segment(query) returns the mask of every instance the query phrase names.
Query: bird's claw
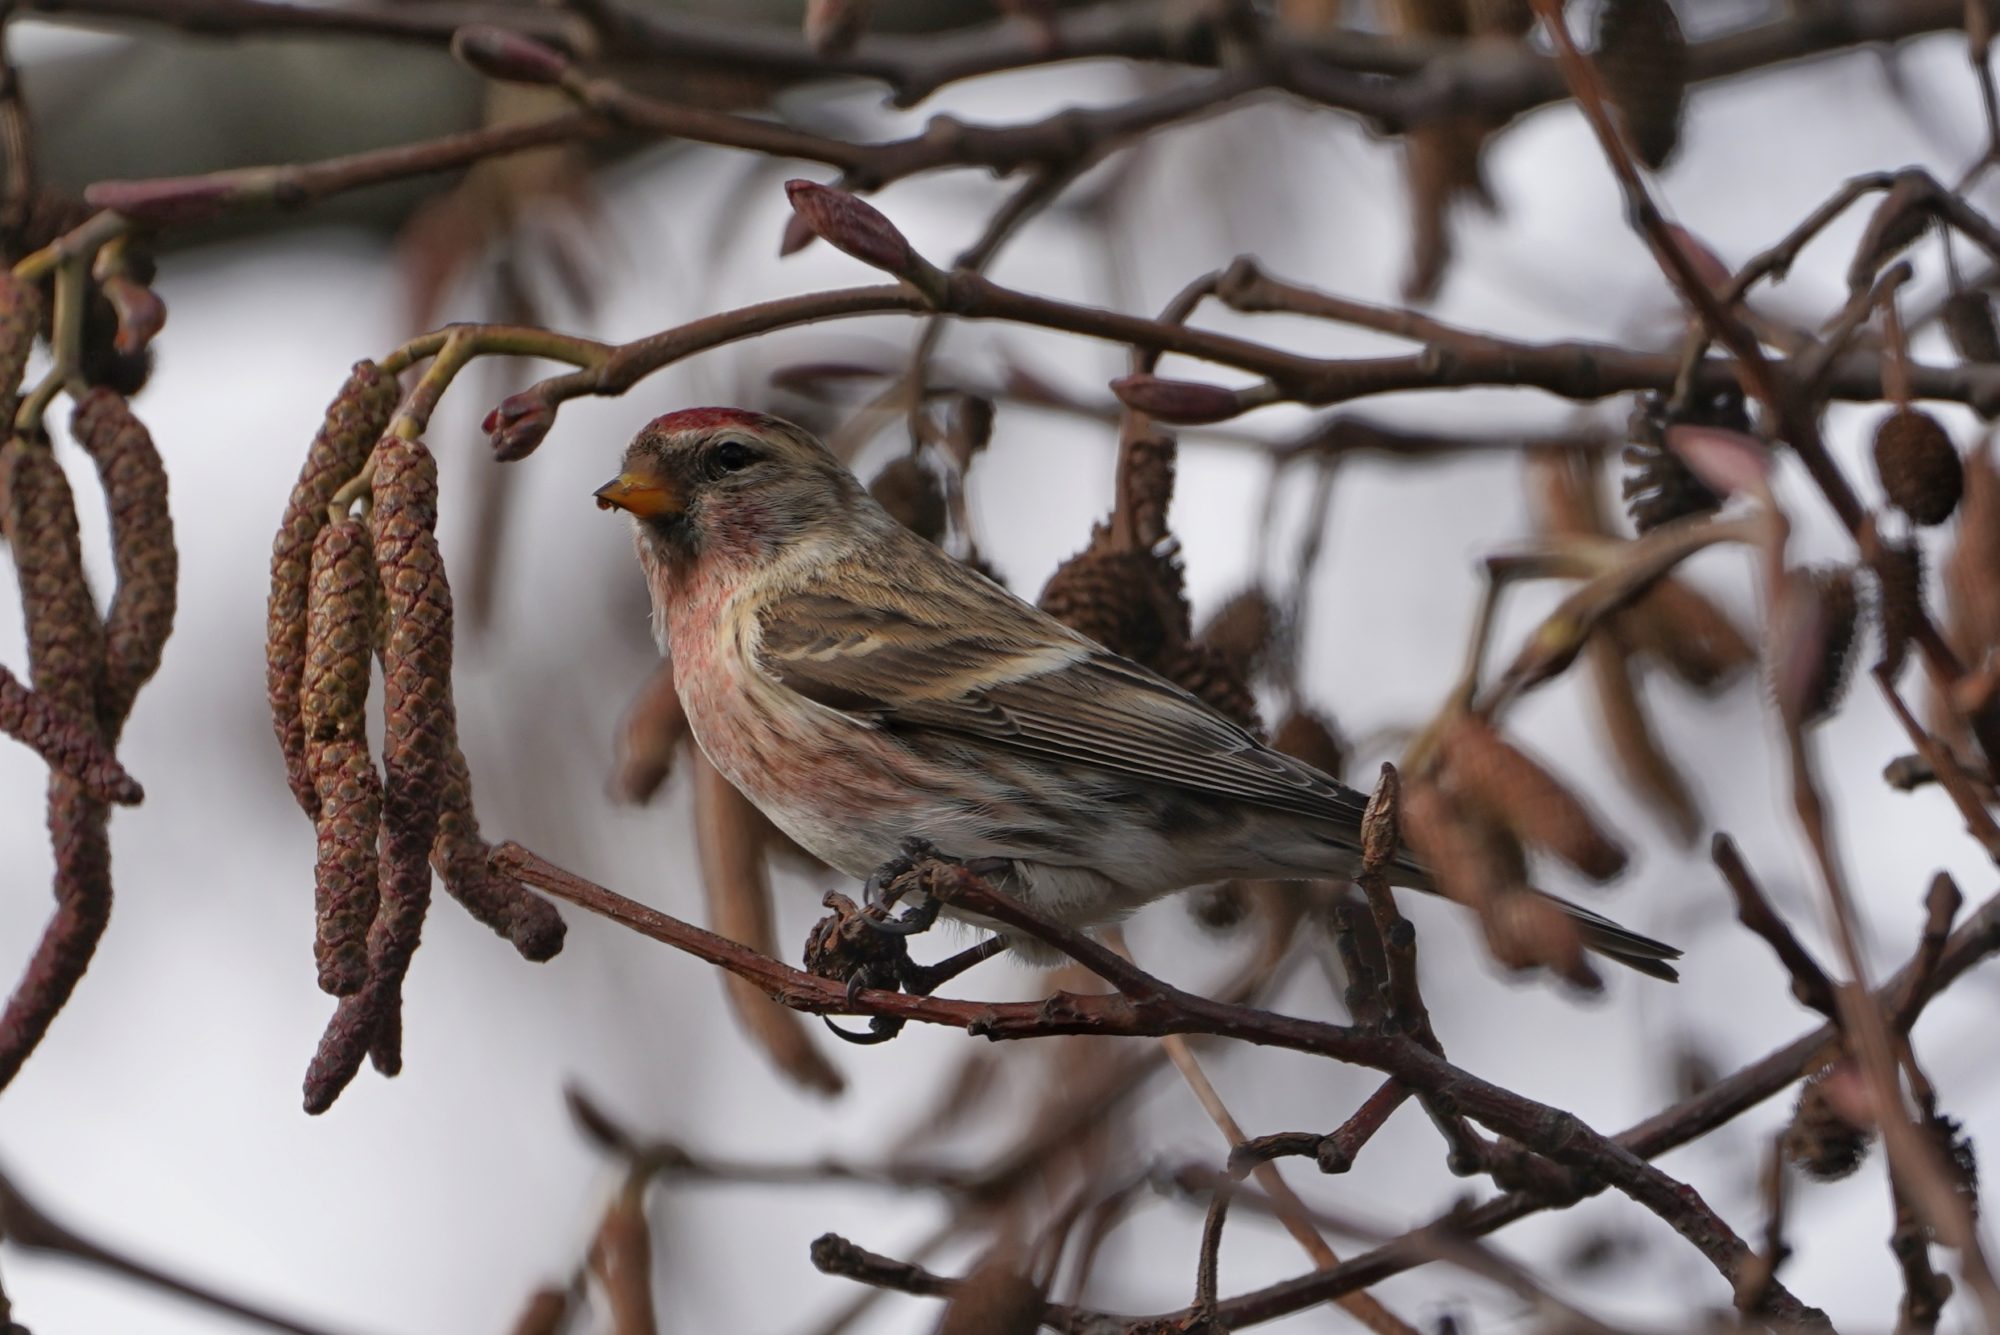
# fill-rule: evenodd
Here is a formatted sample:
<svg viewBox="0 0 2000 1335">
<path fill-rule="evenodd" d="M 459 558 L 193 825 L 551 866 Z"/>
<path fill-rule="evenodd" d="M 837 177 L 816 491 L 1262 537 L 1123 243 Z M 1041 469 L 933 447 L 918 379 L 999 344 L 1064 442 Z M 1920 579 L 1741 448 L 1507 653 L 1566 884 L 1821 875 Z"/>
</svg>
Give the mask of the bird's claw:
<svg viewBox="0 0 2000 1335">
<path fill-rule="evenodd" d="M 821 1016 L 823 1023 L 830 1032 L 845 1042 L 861 1046 L 877 1045 L 895 1038 L 901 1031 L 905 1023 L 901 1018 L 880 1016 L 872 1017 L 868 1031 L 856 1031 L 847 1029 L 835 1023 L 830 1017 Z"/>
</svg>

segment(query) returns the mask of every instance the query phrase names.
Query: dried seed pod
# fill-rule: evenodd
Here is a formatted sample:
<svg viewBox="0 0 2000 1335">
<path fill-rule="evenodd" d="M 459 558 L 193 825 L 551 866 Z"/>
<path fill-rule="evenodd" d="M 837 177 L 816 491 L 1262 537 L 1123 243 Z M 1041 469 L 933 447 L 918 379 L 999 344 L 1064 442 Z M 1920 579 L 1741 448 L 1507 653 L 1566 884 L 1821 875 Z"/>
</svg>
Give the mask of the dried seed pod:
<svg viewBox="0 0 2000 1335">
<path fill-rule="evenodd" d="M 1664 401 L 1656 394 L 1640 395 L 1629 420 L 1626 446 L 1622 454 L 1628 470 L 1621 482 L 1621 494 L 1637 531 L 1644 533 L 1676 519 L 1715 512 L 1722 505 L 1723 497 L 1703 482 L 1667 444 L 1665 434 L 1669 421 Z"/>
<path fill-rule="evenodd" d="M 549 1286 L 533 1291 L 516 1319 L 508 1335 L 559 1335 L 570 1308 L 570 1294 L 568 1288 Z"/>
<path fill-rule="evenodd" d="M 1874 461 L 1879 478 L 1890 501 L 1918 524 L 1935 525 L 1949 518 L 1959 501 L 1965 484 L 1962 462 L 1947 433 L 1934 417 L 1923 411 L 1903 406 L 1891 412 L 1879 424 L 1873 440 Z"/>
<path fill-rule="evenodd" d="M 72 434 L 95 463 L 105 493 L 109 516 L 117 584 L 105 621 L 106 657 L 99 712 L 107 738 L 115 740 L 141 687 L 156 674 L 177 610 L 178 555 L 168 500 L 168 477 L 152 438 L 121 396 L 109 389 L 96 388 L 76 404 Z"/>
<path fill-rule="evenodd" d="M 1868 563 L 1875 578 L 1883 644 L 1882 662 L 1892 677 L 1900 671 L 1911 639 L 1923 614 L 1923 595 L 1924 573 L 1921 547 L 1915 542 L 1898 543 L 1885 541 L 1877 543 Z"/>
<path fill-rule="evenodd" d="M 4 526 L 18 580 L 25 622 L 31 681 L 37 694 L 50 705 L 93 729 L 103 658 L 103 631 L 83 570 L 75 507 L 65 474 L 47 446 L 14 439 L 0 447 L 0 495 L 5 495 Z M 105 807 L 67 774 L 52 770 L 48 787 L 48 821 L 55 867 L 53 887 L 57 908 L 0 1019 L 0 1089 L 7 1085 L 46 1032 L 84 974 L 108 920 L 112 891 Z"/>
<path fill-rule="evenodd" d="M 44 317 L 44 304 L 38 285 L 15 278 L 9 269 L 0 280 L 0 408 L 4 408 L 4 421 L 11 425 L 23 375 Z"/>
<path fill-rule="evenodd" d="M 301 716 L 306 736 L 307 763 L 317 799 L 316 918 L 315 953 L 320 988 L 340 997 L 359 992 L 369 979 L 367 937 L 379 904 L 378 838 L 383 790 L 366 741 L 366 707 L 372 652 L 370 627 L 376 579 L 367 530 L 354 518 L 343 518 L 324 527 L 313 542 L 305 669 L 302 680 Z"/>
<path fill-rule="evenodd" d="M 1347 746 L 1330 720 L 1318 713 L 1304 708 L 1293 708 L 1280 721 L 1271 739 L 1272 748 L 1304 762 L 1331 776 L 1340 777 L 1347 759 Z"/>
<path fill-rule="evenodd" d="M 453 736 L 451 696 L 452 613 L 450 592 L 434 531 L 437 514 L 437 474 L 435 460 L 421 442 L 390 436 L 377 445 L 371 524 L 378 572 L 389 599 L 389 634 L 382 658 L 384 683 L 383 903 L 369 937 L 370 972 L 377 984 L 396 995 L 419 941 L 430 894 L 429 854 L 435 839 Z M 385 1075 L 400 1068 L 400 1056 L 379 1045 L 370 1054 Z M 399 1012 L 399 1002 L 391 1002 L 386 1010 Z"/>
<path fill-rule="evenodd" d="M 671 660 L 663 658 L 628 708 L 617 735 L 615 767 L 611 782 L 612 795 L 620 801 L 639 804 L 649 801 L 669 775 L 675 755 L 688 731 L 687 717 L 675 684 Z"/>
<path fill-rule="evenodd" d="M 699 754 L 694 757 L 697 842 L 711 930 L 765 954 L 777 954 L 772 891 L 762 850 L 762 822 L 756 808 Z M 729 974 L 721 982 L 738 1023 L 783 1075 L 799 1086 L 822 1095 L 836 1095 L 844 1089 L 844 1078 L 812 1041 L 802 1019 L 752 983 Z"/>
<path fill-rule="evenodd" d="M 1198 637 L 1201 642 L 1218 652 L 1244 682 L 1251 681 L 1265 668 L 1280 640 L 1282 615 L 1269 595 L 1262 588 L 1252 587 L 1239 593 L 1227 601 L 1203 627 Z"/>
<path fill-rule="evenodd" d="M 1835 1067 L 1823 1068 L 1806 1081 L 1783 1139 L 1784 1154 L 1799 1168 L 1816 1179 L 1830 1181 L 1847 1177 L 1859 1168 L 1874 1138 L 1873 1127 L 1859 1126 L 1841 1113 L 1829 1096 L 1828 1083 Z"/>
<path fill-rule="evenodd" d="M 1613 623 L 1618 638 L 1634 650 L 1646 654 L 1663 664 L 1682 682 L 1705 693 L 1719 689 L 1756 661 L 1756 650 L 1729 616 L 1693 587 L 1670 575 L 1656 583 L 1630 607 L 1614 614 Z"/>
<path fill-rule="evenodd" d="M 1118 653 L 1144 663 L 1153 661 L 1167 646 L 1188 638 L 1187 610 L 1179 597 L 1178 566 L 1152 552 L 1119 550 L 1111 545 L 1101 527 L 1088 547 L 1060 565 L 1043 590 L 1039 606 L 1062 622 Z"/>
<path fill-rule="evenodd" d="M 1403 834 L 1420 861 L 1431 870 L 1441 893 L 1482 915 L 1502 894 L 1525 883 L 1525 862 L 1518 843 L 1465 809 L 1453 796 L 1429 779 L 1410 779 L 1403 784 L 1398 813 Z"/>
<path fill-rule="evenodd" d="M 1500 963 L 1512 969 L 1545 968 L 1575 986 L 1591 991 L 1601 990 L 1602 980 L 1584 957 L 1583 935 L 1577 922 L 1551 900 L 1524 888 L 1513 888 L 1497 897 L 1482 916 L 1488 947 Z"/>
<path fill-rule="evenodd" d="M 1523 842 L 1548 849 L 1583 874 L 1597 881 L 1609 880 L 1623 871 L 1628 857 L 1622 846 L 1605 832 L 1581 801 L 1548 771 L 1502 737 L 1483 720 L 1466 715 L 1454 720 L 1443 736 L 1444 779 L 1454 794 L 1484 813 Z"/>
<path fill-rule="evenodd" d="M 70 715 L 20 681 L 4 667 L 0 665 L 0 732 L 32 748 L 51 768 L 75 780 L 92 799 L 129 805 L 143 800 L 141 786 L 122 768 L 111 748 L 104 742 L 90 718 Z"/>
<path fill-rule="evenodd" d="M 386 375 L 371 361 L 358 362 L 330 406 L 308 453 L 274 541 L 267 618 L 267 689 L 273 720 L 293 795 L 309 817 L 317 815 L 317 798 L 306 766 L 303 724 L 299 712 L 299 692 L 304 663 L 310 554 L 314 538 L 326 521 L 328 508 L 335 492 L 359 471 L 391 418 L 400 392 L 393 378 Z"/>
<path fill-rule="evenodd" d="M 588 1253 L 588 1265 L 604 1297 L 610 1329 L 624 1335 L 654 1335 L 657 1330 L 652 1283 L 653 1244 L 644 1202 L 645 1177 L 633 1174 L 608 1204 Z"/>
<path fill-rule="evenodd" d="M 940 479 L 916 457 L 906 454 L 897 457 L 884 467 L 868 485 L 869 494 L 902 525 L 935 545 L 944 537 L 947 523 L 947 507 Z"/>
<path fill-rule="evenodd" d="M 449 754 L 437 831 L 431 854 L 432 865 L 448 890 L 475 919 L 509 940 L 524 959 L 542 963 L 560 953 L 567 928 L 554 905 L 520 884 L 499 874 L 490 865 L 491 846 L 481 837 L 473 803 L 470 777 L 463 755 L 454 738 Z"/>
<path fill-rule="evenodd" d="M 1946 300 L 1941 311 L 1942 322 L 1953 348 L 1964 361 L 1977 364 L 2000 363 L 2000 329 L 1997 329 L 1991 299 L 1985 292 L 1974 290 L 1954 291 Z"/>
<path fill-rule="evenodd" d="M 1262 726 L 1254 695 L 1222 654 L 1202 642 L 1184 642 L 1169 647 L 1155 657 L 1150 665 L 1162 676 L 1198 698 L 1222 715 L 1254 734 L 1262 735 Z"/>
<path fill-rule="evenodd" d="M 1026 1274 L 1019 1246 L 1004 1241 L 990 1250 L 970 1271 L 948 1301 L 936 1335 L 1032 1335 L 1040 1329 L 1045 1302 L 1044 1289 Z"/>
<path fill-rule="evenodd" d="M 1607 0 L 1598 17 L 1596 64 L 1637 156 L 1652 169 L 1663 167 L 1678 147 L 1689 74 L 1689 51 L 1670 0 Z"/>
<path fill-rule="evenodd" d="M 1674 836 L 1684 845 L 1692 842 L 1702 826 L 1702 815 L 1687 784 L 1653 732 L 1632 675 L 1632 667 L 1622 646 L 1608 637 L 1595 637 L 1585 649 L 1605 734 L 1627 782 L 1664 819 Z"/>
<path fill-rule="evenodd" d="M 1827 716 L 1838 706 L 1850 676 L 1860 605 L 1852 568 L 1845 567 L 1792 569 L 1788 574 L 1773 611 L 1772 643 L 1777 651 L 1771 665 L 1773 690 L 1784 716 L 1806 726 Z"/>
</svg>

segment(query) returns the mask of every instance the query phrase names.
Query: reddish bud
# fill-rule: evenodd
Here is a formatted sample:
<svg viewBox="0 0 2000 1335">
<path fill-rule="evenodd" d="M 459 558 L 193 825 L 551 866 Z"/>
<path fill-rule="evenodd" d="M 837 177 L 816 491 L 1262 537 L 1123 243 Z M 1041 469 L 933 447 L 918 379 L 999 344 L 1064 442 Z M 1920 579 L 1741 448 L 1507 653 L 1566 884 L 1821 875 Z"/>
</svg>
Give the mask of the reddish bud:
<svg viewBox="0 0 2000 1335">
<path fill-rule="evenodd" d="M 785 188 L 794 211 L 811 233 L 865 263 L 902 278 L 915 280 L 930 269 L 890 220 L 875 207 L 846 191 L 801 179 L 787 181 Z"/>
<path fill-rule="evenodd" d="M 1756 494 L 1767 486 L 1773 461 L 1769 447 L 1754 435 L 1725 428 L 1677 423 L 1666 430 L 1666 443 L 1706 487 L 1723 497 L 1746 491 Z"/>
<path fill-rule="evenodd" d="M 570 63 L 560 52 L 541 42 L 509 29 L 495 25 L 475 24 L 459 28 L 452 36 L 450 48 L 454 57 L 480 74 L 501 81 L 526 84 L 551 85 L 558 84 L 570 68 Z"/>
<path fill-rule="evenodd" d="M 181 225 L 207 221 L 223 215 L 243 192 L 242 182 L 220 172 L 215 175 L 132 181 L 113 180 L 94 183 L 84 189 L 84 200 L 91 208 L 112 210 L 135 221 L 155 225 Z"/>
<path fill-rule="evenodd" d="M 531 388 L 508 397 L 482 420 L 481 429 L 487 433 L 496 460 L 509 462 L 523 459 L 537 449 L 556 421 L 556 409 L 540 391 Z"/>
<path fill-rule="evenodd" d="M 801 215 L 795 213 L 787 220 L 781 236 L 779 251 L 779 257 L 786 257 L 803 250 L 816 239 L 812 228 Z"/>
<path fill-rule="evenodd" d="M 1165 422 L 1187 425 L 1207 424 L 1235 417 L 1244 410 L 1238 392 L 1207 383 L 1166 379 L 1147 374 L 1133 374 L 1110 381 L 1110 387 L 1118 399 L 1128 407 Z"/>
</svg>

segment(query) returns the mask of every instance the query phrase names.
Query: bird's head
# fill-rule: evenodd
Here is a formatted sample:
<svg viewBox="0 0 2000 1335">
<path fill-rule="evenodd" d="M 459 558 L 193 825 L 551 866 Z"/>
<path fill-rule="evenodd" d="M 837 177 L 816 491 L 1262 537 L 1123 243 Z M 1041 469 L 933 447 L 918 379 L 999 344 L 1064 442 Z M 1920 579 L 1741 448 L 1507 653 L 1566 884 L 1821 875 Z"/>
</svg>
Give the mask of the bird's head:
<svg viewBox="0 0 2000 1335">
<path fill-rule="evenodd" d="M 733 408 L 696 408 L 661 416 L 642 429 L 627 449 L 619 476 L 594 493 L 601 508 L 624 510 L 634 518 L 642 554 L 666 568 L 683 568 L 692 563 L 757 564 L 790 544 L 834 528 L 865 501 L 865 493 L 849 471 L 808 432 L 780 418 Z"/>
</svg>

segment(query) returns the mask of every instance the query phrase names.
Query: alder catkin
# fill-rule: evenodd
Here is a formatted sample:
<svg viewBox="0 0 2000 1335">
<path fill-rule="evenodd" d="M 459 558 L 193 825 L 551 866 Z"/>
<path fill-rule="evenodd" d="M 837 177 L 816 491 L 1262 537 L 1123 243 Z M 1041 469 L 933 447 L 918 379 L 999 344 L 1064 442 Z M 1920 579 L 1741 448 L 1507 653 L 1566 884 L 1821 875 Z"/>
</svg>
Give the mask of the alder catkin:
<svg viewBox="0 0 2000 1335">
<path fill-rule="evenodd" d="M 560 952 L 567 928 L 553 904 L 493 870 L 489 864 L 491 848 L 481 836 L 473 804 L 469 771 L 455 737 L 449 747 L 436 834 L 431 853 L 431 863 L 450 893 L 472 917 L 511 942 L 522 957 L 539 963 Z"/>
<path fill-rule="evenodd" d="M 369 360 L 357 363 L 331 404 L 309 449 L 274 540 L 267 611 L 267 691 L 274 727 L 284 758 L 288 782 L 300 807 L 310 816 L 317 815 L 317 798 L 306 764 L 303 726 L 299 711 L 299 692 L 304 663 L 310 555 L 314 538 L 325 523 L 333 495 L 360 470 L 391 419 L 400 394 L 397 382 Z"/>
<path fill-rule="evenodd" d="M 431 891 L 429 857 L 436 835 L 453 739 L 453 712 L 451 703 L 452 605 L 443 562 L 436 540 L 437 472 L 434 458 L 421 442 L 386 436 L 377 447 L 371 520 L 377 570 L 387 595 L 389 626 L 382 658 L 384 685 L 383 901 L 369 939 L 370 971 L 378 985 L 395 993 L 418 945 Z M 400 1066 L 399 1054 L 379 1045 L 370 1052 L 379 1070 L 392 1075 Z"/>
<path fill-rule="evenodd" d="M 5 495 L 4 528 L 20 589 L 32 686 L 50 705 L 94 728 L 104 652 L 103 628 L 84 574 L 75 507 L 66 476 L 46 445 L 16 439 L 0 447 L 0 495 Z M 88 967 L 109 916 L 113 896 L 105 806 L 65 772 L 52 770 L 48 786 L 47 814 L 55 867 L 53 887 L 57 908 L 0 1019 L 0 1087 L 6 1086 L 41 1040 Z"/>
<path fill-rule="evenodd" d="M 0 731 L 34 750 L 50 767 L 74 779 L 93 799 L 130 805 L 143 800 L 140 786 L 124 769 L 89 717 L 70 715 L 0 666 Z"/>
<path fill-rule="evenodd" d="M 24 372 L 43 320 L 43 302 L 38 285 L 16 278 L 8 269 L 0 279 L 0 405 L 6 423 L 12 424 Z"/>
<path fill-rule="evenodd" d="M 378 843 L 383 787 L 367 746 L 366 709 L 372 652 L 368 626 L 376 579 L 367 529 L 356 519 L 347 516 L 324 527 L 312 544 L 305 669 L 302 679 L 301 709 L 308 769 L 317 799 L 316 918 L 315 953 L 320 988 L 341 997 L 360 991 L 369 978 L 367 937 L 379 905 Z"/>
<path fill-rule="evenodd" d="M 90 390 L 76 406 L 71 430 L 96 467 L 106 496 L 117 583 L 105 620 L 106 658 L 98 711 L 107 738 L 115 741 L 140 689 L 157 671 L 176 616 L 179 561 L 169 506 L 167 474 L 152 438 L 121 395 L 104 387 Z"/>
</svg>

